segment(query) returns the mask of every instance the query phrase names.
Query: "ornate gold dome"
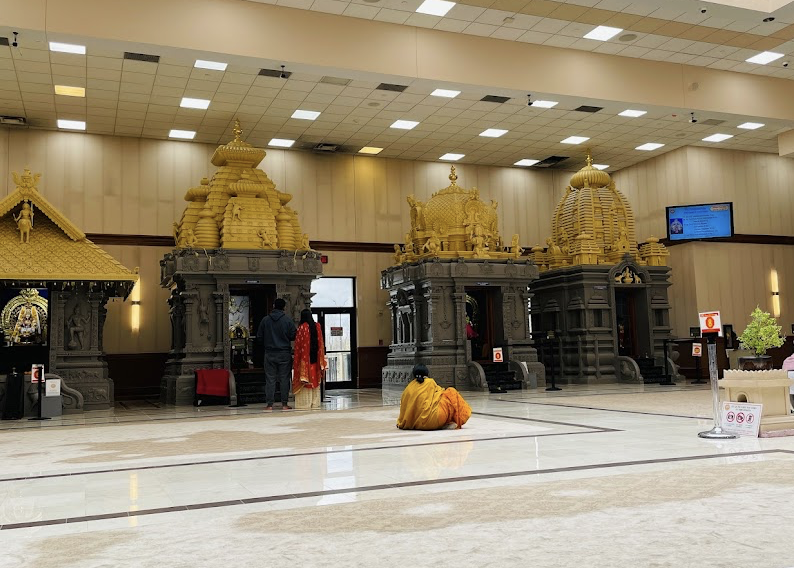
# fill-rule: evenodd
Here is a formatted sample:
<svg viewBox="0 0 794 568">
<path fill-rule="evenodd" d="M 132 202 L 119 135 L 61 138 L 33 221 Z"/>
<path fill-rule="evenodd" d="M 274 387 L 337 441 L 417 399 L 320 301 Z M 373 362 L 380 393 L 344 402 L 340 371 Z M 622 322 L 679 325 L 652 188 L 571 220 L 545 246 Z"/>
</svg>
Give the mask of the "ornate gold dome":
<svg viewBox="0 0 794 568">
<path fill-rule="evenodd" d="M 592 158 L 588 153 L 586 166 L 573 175 L 570 181 L 570 186 L 577 189 L 580 189 L 587 186 L 592 187 L 606 187 L 612 183 L 611 177 L 607 172 L 597 169 L 592 166 Z"/>
<path fill-rule="evenodd" d="M 235 120 L 234 139 L 230 142 L 223 146 L 218 147 L 215 151 L 211 159 L 212 164 L 219 167 L 229 165 L 255 168 L 264 158 L 267 152 L 263 149 L 254 147 L 241 139 L 242 133 L 239 120 Z"/>
</svg>

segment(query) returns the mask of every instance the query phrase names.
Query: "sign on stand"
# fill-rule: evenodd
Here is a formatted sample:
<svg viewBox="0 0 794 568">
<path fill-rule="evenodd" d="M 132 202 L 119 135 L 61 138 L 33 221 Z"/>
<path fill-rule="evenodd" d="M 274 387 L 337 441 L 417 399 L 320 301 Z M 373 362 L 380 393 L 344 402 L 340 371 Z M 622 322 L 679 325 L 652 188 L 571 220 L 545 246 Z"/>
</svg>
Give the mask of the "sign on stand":
<svg viewBox="0 0 794 568">
<path fill-rule="evenodd" d="M 45 384 L 46 385 L 45 394 L 46 397 L 59 397 L 61 394 L 61 379 L 46 379 Z"/>
<path fill-rule="evenodd" d="M 722 330 L 720 312 L 718 311 L 711 312 L 704 312 L 699 314 L 701 334 L 716 333 L 720 336 L 722 336 Z"/>
<path fill-rule="evenodd" d="M 692 346 L 692 356 L 695 357 L 702 357 L 702 344 L 700 343 L 693 343 Z"/>
<path fill-rule="evenodd" d="M 722 405 L 722 426 L 724 431 L 733 434 L 744 437 L 758 437 L 763 405 L 746 403 L 724 402 Z"/>
<path fill-rule="evenodd" d="M 493 362 L 496 363 L 502 363 L 503 361 L 503 348 L 499 347 L 497 348 L 493 348 Z"/>
</svg>

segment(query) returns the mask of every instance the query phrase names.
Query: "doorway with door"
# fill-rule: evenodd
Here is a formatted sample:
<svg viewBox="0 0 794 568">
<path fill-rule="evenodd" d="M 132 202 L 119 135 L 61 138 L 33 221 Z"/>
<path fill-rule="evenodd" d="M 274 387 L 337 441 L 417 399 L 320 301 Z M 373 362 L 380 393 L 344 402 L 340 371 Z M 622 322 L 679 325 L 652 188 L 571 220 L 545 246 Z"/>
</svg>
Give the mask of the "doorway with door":
<svg viewBox="0 0 794 568">
<path fill-rule="evenodd" d="M 326 389 L 357 388 L 358 378 L 355 279 L 348 277 L 323 277 L 312 282 L 312 310 L 315 320 L 321 325 L 328 364 L 325 380 Z"/>
</svg>

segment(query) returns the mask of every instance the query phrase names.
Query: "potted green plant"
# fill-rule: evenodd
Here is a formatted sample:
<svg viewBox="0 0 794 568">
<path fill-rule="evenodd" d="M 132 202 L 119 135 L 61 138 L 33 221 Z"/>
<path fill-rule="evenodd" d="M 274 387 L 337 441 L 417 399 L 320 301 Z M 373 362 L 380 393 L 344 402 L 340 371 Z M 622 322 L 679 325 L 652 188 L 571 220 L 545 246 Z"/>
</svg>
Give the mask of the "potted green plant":
<svg viewBox="0 0 794 568">
<path fill-rule="evenodd" d="M 780 334 L 782 328 L 776 322 L 773 316 L 757 307 L 750 315 L 751 321 L 738 339 L 745 348 L 755 352 L 754 356 L 739 357 L 739 365 L 742 370 L 765 370 L 772 369 L 772 361 L 771 356 L 765 355 L 768 349 L 782 346 L 785 340 Z"/>
</svg>

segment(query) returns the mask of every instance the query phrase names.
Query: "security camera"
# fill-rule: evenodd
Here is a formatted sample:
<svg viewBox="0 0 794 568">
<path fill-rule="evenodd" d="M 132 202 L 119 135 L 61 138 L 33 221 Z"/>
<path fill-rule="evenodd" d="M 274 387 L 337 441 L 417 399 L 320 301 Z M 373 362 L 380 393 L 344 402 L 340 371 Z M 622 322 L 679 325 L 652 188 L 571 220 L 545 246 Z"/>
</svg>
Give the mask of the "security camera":
<svg viewBox="0 0 794 568">
<path fill-rule="evenodd" d="M 18 32 L 14 31 L 12 32 L 14 37 L 11 45 L 16 48 L 17 46 L 18 48 Z"/>
<path fill-rule="evenodd" d="M 690 115 L 691 115 L 689 121 L 689 122 L 693 124 L 698 122 L 696 118 L 695 117 L 694 112 L 691 112 Z"/>
<path fill-rule="evenodd" d="M 705 14 L 707 11 L 707 9 L 705 8 L 703 8 L 699 11 L 703 14 Z"/>
<path fill-rule="evenodd" d="M 531 95 L 532 94 L 528 94 L 527 97 L 527 106 L 532 106 Z M 787 65 L 787 63 L 783 64 L 786 65 Z"/>
<path fill-rule="evenodd" d="M 281 65 L 281 72 L 279 76 L 279 78 L 283 79 L 287 79 L 287 76 L 285 72 L 285 65 Z"/>
<path fill-rule="evenodd" d="M 784 61 L 782 65 L 784 66 L 782 67 L 787 67 L 789 66 L 789 62 L 788 61 Z"/>
</svg>

